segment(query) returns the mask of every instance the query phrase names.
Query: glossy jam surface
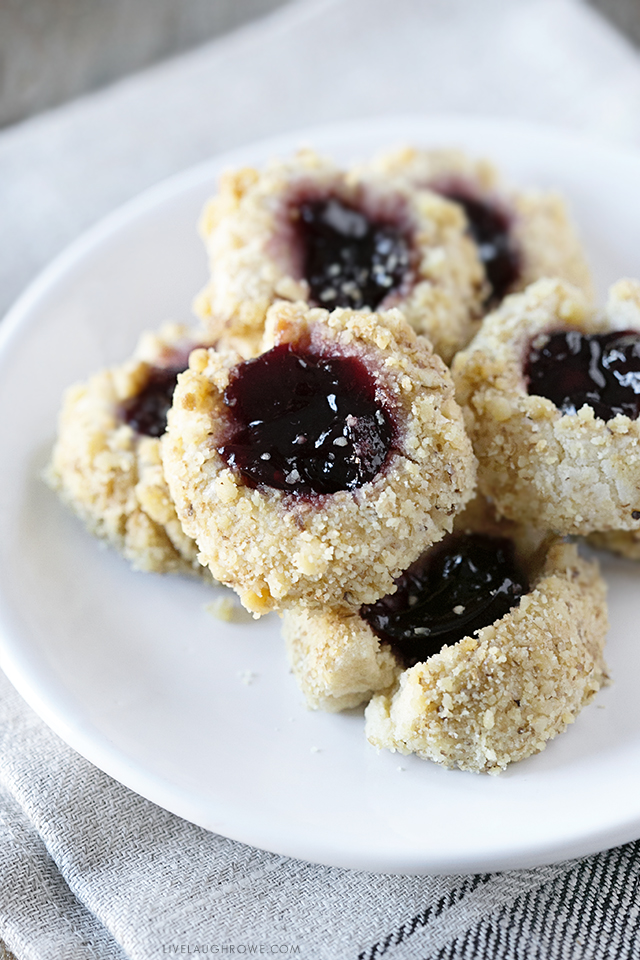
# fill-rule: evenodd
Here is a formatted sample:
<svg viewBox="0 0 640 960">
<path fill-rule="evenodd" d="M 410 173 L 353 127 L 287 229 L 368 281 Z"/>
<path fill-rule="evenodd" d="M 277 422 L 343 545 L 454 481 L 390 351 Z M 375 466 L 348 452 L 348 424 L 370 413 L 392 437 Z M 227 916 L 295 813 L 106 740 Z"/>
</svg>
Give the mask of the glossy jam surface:
<svg viewBox="0 0 640 960">
<path fill-rule="evenodd" d="M 152 437 L 161 437 L 166 430 L 168 412 L 171 406 L 178 375 L 186 368 L 188 360 L 182 366 L 166 368 L 152 367 L 145 387 L 135 396 L 126 401 L 122 407 L 122 416 L 125 422 L 133 428 L 137 433 Z"/>
<path fill-rule="evenodd" d="M 604 334 L 585 335 L 575 329 L 537 337 L 531 344 L 524 371 L 529 393 L 548 398 L 564 413 L 575 414 L 585 403 L 592 407 L 597 418 L 606 421 L 621 413 L 635 420 L 640 413 L 640 334 L 632 331 L 617 331 Z"/>
<path fill-rule="evenodd" d="M 463 207 L 468 223 L 469 232 L 477 247 L 479 257 L 485 270 L 486 277 L 491 289 L 487 301 L 487 306 L 495 306 L 500 302 L 519 278 L 521 270 L 520 256 L 512 236 L 510 218 L 495 205 L 472 196 L 459 188 L 452 187 L 438 190 L 444 196 Z"/>
<path fill-rule="evenodd" d="M 309 285 L 312 299 L 317 305 L 330 310 L 339 307 L 358 309 L 365 307 L 375 310 L 388 295 L 402 286 L 408 275 L 410 264 L 410 242 L 404 232 L 392 224 L 372 222 L 363 212 L 346 205 L 336 198 L 303 202 L 299 207 L 299 233 L 303 248 L 303 274 Z"/>
<path fill-rule="evenodd" d="M 238 365 L 223 397 L 230 414 L 230 431 L 219 451 L 226 463 L 239 471 L 247 482 L 254 485 L 261 484 L 298 494 L 328 494 L 356 488 L 375 478 L 385 463 L 393 442 L 394 428 L 391 416 L 378 396 L 374 379 L 359 359 L 342 356 L 319 356 L 286 344 L 276 347 L 256 359 Z"/>
<path fill-rule="evenodd" d="M 360 613 L 380 639 L 389 643 L 407 668 L 441 651 L 443 646 L 453 644 L 501 618 L 518 603 L 529 588 L 526 575 L 516 561 L 513 544 L 510 540 L 477 533 L 451 534 L 427 552 L 396 580 L 398 590 L 371 605 L 362 606 Z"/>
</svg>

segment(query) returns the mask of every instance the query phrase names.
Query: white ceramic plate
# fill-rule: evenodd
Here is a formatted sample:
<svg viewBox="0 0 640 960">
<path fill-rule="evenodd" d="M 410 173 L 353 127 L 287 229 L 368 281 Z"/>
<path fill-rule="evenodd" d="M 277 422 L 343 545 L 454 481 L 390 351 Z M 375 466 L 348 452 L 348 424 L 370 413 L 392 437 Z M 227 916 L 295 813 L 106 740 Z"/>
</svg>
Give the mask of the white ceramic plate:
<svg viewBox="0 0 640 960">
<path fill-rule="evenodd" d="M 530 866 L 585 854 L 640 836 L 640 642 L 640 568 L 620 561 L 605 560 L 612 609 L 608 657 L 614 681 L 548 749 L 496 778 L 448 771 L 417 759 L 377 752 L 364 742 L 362 714 L 332 715 L 308 712 L 288 671 L 275 616 L 244 626 L 222 624 L 203 611 L 212 594 L 202 584 L 135 573 L 117 555 L 100 547 L 39 480 L 53 439 L 60 394 L 68 384 L 128 355 L 140 331 L 167 319 L 188 317 L 191 298 L 206 278 L 205 258 L 194 228 L 199 211 L 224 166 L 263 162 L 307 142 L 343 161 L 363 158 L 376 149 L 406 141 L 422 145 L 457 145 L 495 158 L 516 183 L 560 188 L 567 195 L 592 259 L 600 291 L 622 275 L 640 276 L 640 155 L 530 126 L 481 120 L 408 118 L 322 128 L 251 146 L 175 178 L 109 217 L 55 262 L 27 292 L 0 327 L 0 653 L 2 666 L 27 701 L 70 745 L 109 774 L 147 798 L 208 829 L 278 853 L 333 865 L 379 871 L 417 873 L 479 871 Z"/>
</svg>

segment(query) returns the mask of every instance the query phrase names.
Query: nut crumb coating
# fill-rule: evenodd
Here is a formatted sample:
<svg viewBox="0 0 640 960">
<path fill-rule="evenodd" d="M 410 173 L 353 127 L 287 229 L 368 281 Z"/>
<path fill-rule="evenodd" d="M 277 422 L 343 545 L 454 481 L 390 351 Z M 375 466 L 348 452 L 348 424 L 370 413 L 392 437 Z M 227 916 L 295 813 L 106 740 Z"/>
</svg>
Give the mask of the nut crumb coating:
<svg viewBox="0 0 640 960">
<path fill-rule="evenodd" d="M 476 772 L 499 773 L 511 763 L 541 752 L 549 741 L 569 725 L 607 679 L 603 650 L 608 625 L 604 584 L 596 564 L 580 559 L 575 546 L 561 543 L 551 547 L 540 576 L 532 591 L 521 599 L 519 606 L 495 623 L 404 672 L 391 690 L 374 696 L 366 710 L 366 735 L 373 745 L 406 754 L 412 753 L 444 765 Z"/>
</svg>

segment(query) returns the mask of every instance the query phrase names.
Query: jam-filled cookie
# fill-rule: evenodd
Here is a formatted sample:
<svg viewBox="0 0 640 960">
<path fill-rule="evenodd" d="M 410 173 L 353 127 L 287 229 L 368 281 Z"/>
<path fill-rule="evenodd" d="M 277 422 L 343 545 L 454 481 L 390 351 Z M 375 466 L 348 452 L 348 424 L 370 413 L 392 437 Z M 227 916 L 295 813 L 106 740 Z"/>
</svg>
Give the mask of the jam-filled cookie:
<svg viewBox="0 0 640 960">
<path fill-rule="evenodd" d="M 374 173 L 347 173 L 310 151 L 303 151 L 287 162 L 274 162 L 261 173 L 250 168 L 228 173 L 221 180 L 219 192 L 207 205 L 200 226 L 212 263 L 212 279 L 196 302 L 196 309 L 214 336 L 232 344 L 235 337 L 249 338 L 258 350 L 267 310 L 275 300 L 304 301 L 313 307 L 383 310 L 398 306 L 418 332 L 428 334 L 436 350 L 448 361 L 459 347 L 468 342 L 481 309 L 484 285 L 476 248 L 467 235 L 461 208 L 430 191 L 417 189 L 405 179 L 382 177 Z"/>
<path fill-rule="evenodd" d="M 591 277 L 587 260 L 563 199 L 558 193 L 551 191 L 513 189 L 504 182 L 493 165 L 486 160 L 473 158 L 457 150 L 422 150 L 406 147 L 379 155 L 368 167 L 382 176 L 405 177 L 416 186 L 430 189 L 460 205 L 465 214 L 469 233 L 476 244 L 487 282 L 485 306 L 492 308 L 498 305 L 506 294 L 521 290 L 537 279 L 556 276 L 577 285 L 590 298 L 593 294 Z"/>
<path fill-rule="evenodd" d="M 381 314 L 338 309 L 332 312 L 282 302 L 270 308 L 263 355 L 245 362 L 235 351 L 194 351 L 188 371 L 179 377 L 163 446 L 163 461 L 171 493 L 186 532 L 195 539 L 214 576 L 236 590 L 245 606 L 257 615 L 301 601 L 357 604 L 374 600 L 390 589 L 394 578 L 428 545 L 450 531 L 453 516 L 470 497 L 475 483 L 475 462 L 446 366 L 394 309 Z"/>
<path fill-rule="evenodd" d="M 132 358 L 124 364 L 101 371 L 85 382 L 73 386 L 66 392 L 59 420 L 59 430 L 47 476 L 49 483 L 81 518 L 91 532 L 117 548 L 137 569 L 160 572 L 205 572 L 198 562 L 196 545 L 182 530 L 165 481 L 160 455 L 160 438 L 166 429 L 166 419 L 178 373 L 186 368 L 190 351 L 207 340 L 184 326 L 168 323 L 157 333 L 147 333 L 142 336 Z"/>
<path fill-rule="evenodd" d="M 405 754 L 412 753 L 450 767 L 479 772 L 499 772 L 509 764 L 538 752 L 570 723 L 606 680 L 603 649 L 607 628 L 605 585 L 595 564 L 580 559 L 575 546 L 556 541 L 528 542 L 515 525 L 453 533 L 430 551 L 399 580 L 397 591 L 363 612 L 374 632 L 404 666 L 391 689 L 375 694 L 365 712 L 367 737 L 372 744 Z"/>
<path fill-rule="evenodd" d="M 497 523 L 487 503 L 477 498 L 454 520 L 454 532 L 429 549 L 395 580 L 395 591 L 372 604 L 359 607 L 322 607 L 299 604 L 284 613 L 283 633 L 292 670 L 309 706 L 333 712 L 367 702 L 374 693 L 388 689 L 404 669 L 440 651 L 443 644 L 450 644 L 502 617 L 527 589 L 530 565 L 546 536 L 541 532 L 504 521 Z"/>
<path fill-rule="evenodd" d="M 577 289 L 561 281 L 540 280 L 523 293 L 507 298 L 498 310 L 487 317 L 473 343 L 456 357 L 453 370 L 459 402 L 465 407 L 466 423 L 479 461 L 478 486 L 504 516 L 570 534 L 640 529 L 640 283 L 624 280 L 612 287 L 605 312 L 593 312 Z"/>
</svg>

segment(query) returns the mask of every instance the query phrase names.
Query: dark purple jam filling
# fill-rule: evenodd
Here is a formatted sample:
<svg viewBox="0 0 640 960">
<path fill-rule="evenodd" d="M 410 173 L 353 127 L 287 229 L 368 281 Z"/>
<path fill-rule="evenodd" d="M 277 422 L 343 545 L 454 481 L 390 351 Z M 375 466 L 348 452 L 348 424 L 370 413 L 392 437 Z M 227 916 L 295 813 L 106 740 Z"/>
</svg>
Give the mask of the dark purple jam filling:
<svg viewBox="0 0 640 960">
<path fill-rule="evenodd" d="M 133 428 L 137 433 L 152 437 L 161 437 L 166 430 L 168 412 L 171 406 L 178 375 L 186 368 L 186 363 L 179 367 L 164 368 L 152 367 L 145 387 L 135 396 L 126 401 L 122 407 L 122 416 L 125 422 Z"/>
<path fill-rule="evenodd" d="M 520 255 L 512 237 L 510 218 L 494 204 L 478 199 L 459 189 L 453 188 L 447 189 L 437 189 L 445 197 L 463 207 L 467 219 L 469 233 L 477 247 L 480 260 L 485 270 L 486 277 L 490 287 L 490 292 L 486 302 L 486 306 L 495 306 L 501 301 L 520 277 L 521 268 Z"/>
<path fill-rule="evenodd" d="M 303 202 L 299 207 L 299 228 L 303 251 L 303 275 L 309 284 L 311 296 L 317 305 L 331 310 L 337 307 L 360 309 L 366 307 L 375 310 L 388 295 L 402 286 L 407 277 L 410 266 L 410 244 L 405 232 L 392 224 L 372 221 L 362 212 L 346 205 L 336 198 Z"/>
<path fill-rule="evenodd" d="M 219 453 L 230 467 L 237 469 L 249 485 L 261 484 L 298 494 L 328 494 L 359 487 L 375 478 L 385 463 L 394 439 L 394 424 L 377 391 L 375 381 L 361 362 L 353 357 L 316 355 L 286 343 L 237 367 L 223 397 L 231 416 L 231 429 Z"/>
<path fill-rule="evenodd" d="M 550 399 L 562 413 L 575 414 L 585 403 L 592 407 L 597 418 L 607 421 L 620 413 L 635 420 L 640 413 L 640 334 L 632 331 L 617 331 L 604 334 L 585 335 L 575 329 L 537 337 L 531 344 L 524 371 L 529 393 Z"/>
<path fill-rule="evenodd" d="M 380 639 L 388 643 L 407 668 L 441 651 L 443 646 L 453 644 L 500 619 L 519 602 L 529 589 L 527 576 L 517 563 L 512 541 L 479 533 L 451 534 L 428 551 L 396 580 L 398 590 L 371 605 L 364 605 L 359 612 Z"/>
</svg>

